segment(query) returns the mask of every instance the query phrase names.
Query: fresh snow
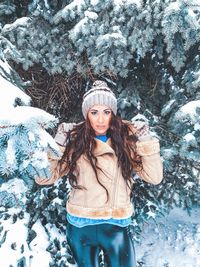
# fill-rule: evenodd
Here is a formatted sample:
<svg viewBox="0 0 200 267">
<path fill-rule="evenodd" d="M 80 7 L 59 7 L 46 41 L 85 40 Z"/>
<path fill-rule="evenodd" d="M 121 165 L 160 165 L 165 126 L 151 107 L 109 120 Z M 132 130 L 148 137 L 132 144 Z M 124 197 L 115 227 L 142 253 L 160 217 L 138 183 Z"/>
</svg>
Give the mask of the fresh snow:
<svg viewBox="0 0 200 267">
<path fill-rule="evenodd" d="M 33 107 L 27 106 L 18 106 L 14 108 L 8 108 L 4 109 L 4 113 L 1 112 L 0 115 L 0 121 L 1 125 L 4 121 L 5 124 L 3 125 L 17 125 L 25 123 L 30 123 L 30 127 L 36 125 L 40 123 L 41 125 L 45 126 L 45 122 L 48 122 L 49 120 L 54 121 L 56 121 L 55 117 L 52 115 L 41 109 Z"/>
<path fill-rule="evenodd" d="M 180 112 L 182 112 L 182 113 L 190 115 L 190 117 L 195 123 L 198 116 L 199 117 L 196 111 L 197 108 L 200 108 L 200 100 L 193 100 L 195 101 L 191 101 L 186 104 L 180 108 Z"/>
<path fill-rule="evenodd" d="M 8 74 L 10 74 L 10 67 L 8 63 L 7 62 L 0 59 L 0 74 L 4 75 L 3 74 L 4 72 Z"/>
<path fill-rule="evenodd" d="M 194 126 L 194 129 L 195 131 L 200 130 L 200 123 L 196 123 Z"/>
<path fill-rule="evenodd" d="M 117 33 L 113 32 L 113 33 L 110 34 L 110 33 L 99 36 L 96 40 L 96 44 L 97 48 L 102 46 L 106 43 L 105 42 L 112 44 L 110 43 L 113 43 L 113 38 L 114 40 L 114 44 L 116 45 L 120 45 L 118 44 L 125 46 L 126 46 L 127 40 L 126 42 L 126 38 L 121 34 L 123 33 Z"/>
<path fill-rule="evenodd" d="M 46 249 L 46 248 L 49 244 L 48 239 L 49 239 L 47 234 L 44 229 L 44 228 L 41 223 L 42 222 L 38 221 L 33 225 L 32 230 L 34 230 L 37 234 L 37 236 L 31 241 L 30 246 L 30 247 L 33 251 L 34 249 L 38 251 L 39 252 Z"/>
<path fill-rule="evenodd" d="M 12 107 L 15 103 L 15 99 L 18 98 L 25 104 L 23 105 L 29 105 L 31 100 L 32 99 L 16 86 L 11 83 L 0 75 L 0 96 L 1 94 L 0 103 L 0 108 L 3 109 L 10 107 Z M 1 117 L 7 115 L 4 111 L 4 114 L 1 113 L 0 115 Z M 5 63 L 1 62 L 2 63 L 1 65 Z"/>
<path fill-rule="evenodd" d="M 193 87 L 198 88 L 196 87 L 200 86 L 200 70 L 196 72 L 193 73 L 195 74 L 193 74 L 195 79 L 192 83 Z"/>
<path fill-rule="evenodd" d="M 200 249 L 199 251 L 200 243 L 200 208 L 193 207 L 190 217 L 187 212 L 178 208 L 173 209 L 169 214 L 154 220 L 148 221 L 143 224 L 139 241 L 135 241 L 136 258 L 139 266 L 144 267 L 200 267 Z M 66 239 L 65 233 L 63 233 L 52 224 L 45 225 L 46 231 L 39 220 L 33 225 L 32 230 L 36 232 L 36 237 L 27 245 L 28 226 L 29 216 L 25 213 L 24 218 L 13 223 L 12 217 L 6 220 L 1 220 L 1 225 L 3 228 L 3 233 L 1 231 L 0 240 L 2 240 L 2 235 L 7 232 L 5 241 L 1 246 L 0 251 L 1 267 L 17 267 L 17 260 L 24 257 L 26 260 L 26 266 L 35 267 L 48 267 L 51 260 L 51 254 L 46 250 L 49 246 L 51 241 L 57 239 L 61 243 L 65 241 Z M 22 180 L 16 178 L 16 179 L 11 180 L 1 186 L 1 191 L 5 190 L 15 194 L 16 198 L 21 200 L 25 203 L 25 195 L 27 188 Z M 8 212 L 11 216 L 20 212 L 20 208 L 10 208 Z M 68 267 L 76 266 L 66 262 Z M 65 253 L 64 252 L 63 248 L 61 248 L 61 254 Z M 55 199 L 55 202 L 59 204 L 59 200 Z M 9 254 L 9 258 L 4 256 Z"/>
<path fill-rule="evenodd" d="M 190 133 L 186 134 L 183 138 L 188 142 L 191 141 L 195 141 L 196 139 L 192 133 Z"/>
<path fill-rule="evenodd" d="M 27 200 L 25 196 L 27 191 L 27 186 L 23 180 L 22 179 L 14 178 L 13 179 L 8 181 L 8 182 L 2 184 L 0 188 L 0 191 L 6 191 L 10 193 L 8 194 L 14 194 L 16 199 L 17 200 L 24 204 L 25 204 L 26 200 Z M 15 210 L 16 209 L 12 210 L 15 211 Z"/>
<path fill-rule="evenodd" d="M 148 123 L 148 119 L 142 114 L 138 113 L 138 114 L 134 116 L 131 120 L 131 122 L 140 121 L 142 121 Z"/>
<path fill-rule="evenodd" d="M 184 211 L 180 209 L 176 208 L 170 212 L 168 216 L 158 219 L 155 221 L 148 222 L 143 226 L 143 230 L 141 234 L 141 238 L 140 242 L 136 246 L 136 253 L 138 262 L 140 262 L 142 267 L 200 267 L 200 220 L 200 208 L 194 208 L 190 216 Z"/>
<path fill-rule="evenodd" d="M 50 7 L 48 1 L 49 0 L 44 0 L 45 4 L 45 6 L 48 10 Z"/>
<path fill-rule="evenodd" d="M 121 5 L 128 4 L 126 5 L 135 4 L 138 6 L 141 6 L 142 2 L 141 4 L 141 0 L 125 0 L 127 1 L 121 0 L 114 0 L 114 4 L 117 5 Z"/>
<path fill-rule="evenodd" d="M 135 243 L 136 256 L 138 264 L 138 266 L 145 267 L 200 267 L 200 224 L 199 220 L 200 216 L 200 208 L 193 208 L 190 216 L 184 211 L 178 208 L 174 208 L 167 216 L 146 222 L 143 226 L 139 241 Z M 49 245 L 51 240 L 57 239 L 61 242 L 65 241 L 65 234 L 63 234 L 54 226 L 50 224 L 45 226 L 48 232 L 45 231 L 40 221 L 37 221 L 32 228 L 38 235 L 32 240 L 29 246 L 24 247 L 24 252 L 21 252 L 20 247 L 24 244 L 26 245 L 28 216 L 27 214 L 24 219 L 20 220 L 13 224 L 12 219 L 5 220 L 1 220 L 1 224 L 7 232 L 6 238 L 6 242 L 3 243 L 0 249 L 1 267 L 11 267 L 9 266 L 17 267 L 17 259 L 24 256 L 26 259 L 26 266 L 35 267 L 48 267 L 51 260 L 51 255 L 46 249 Z M 13 214 L 16 213 L 17 209 L 12 208 L 9 213 Z M 16 243 L 15 249 L 11 249 L 11 245 Z M 67 266 L 72 267 L 73 265 L 66 262 Z M 9 257 L 5 257 L 5 255 L 9 255 Z"/>
<path fill-rule="evenodd" d="M 169 100 L 167 103 L 166 103 L 162 109 L 161 114 L 163 115 L 161 116 L 166 116 L 172 109 L 174 106 L 175 104 L 176 106 L 176 100 L 174 99 Z"/>
<path fill-rule="evenodd" d="M 91 0 L 90 3 L 90 4 L 94 6 L 98 4 L 100 1 L 101 0 Z"/>
<path fill-rule="evenodd" d="M 186 211 L 179 208 L 175 208 L 167 215 L 147 221 L 143 224 L 142 231 L 139 238 L 139 241 L 135 241 L 136 258 L 138 263 L 138 267 L 200 267 L 200 220 L 200 207 L 193 207 L 190 217 Z M 27 244 L 29 215 L 24 211 L 24 215 L 22 219 L 18 219 L 14 222 L 12 217 L 23 209 L 20 204 L 19 207 L 5 209 L 1 206 L 1 215 L 5 212 L 11 216 L 6 219 L 1 216 L 0 223 L 2 230 L 0 233 L 0 242 L 5 238 L 0 247 L 0 267 L 19 267 L 18 260 L 23 258 L 27 261 L 25 267 L 40 267 L 50 267 L 51 255 L 47 250 L 51 242 L 56 239 L 61 243 L 66 240 L 65 232 L 60 231 L 54 224 L 47 224 L 44 229 L 39 219 L 35 223 L 31 229 L 36 233 L 36 237 L 32 239 L 29 245 Z M 17 201 L 22 201 L 24 205 L 26 201 L 26 193 L 28 189 L 23 180 L 15 178 L 1 185 L 0 191 L 6 191 L 14 195 Z M 60 251 L 62 255 L 66 252 L 61 246 Z M 66 261 L 66 266 L 73 267 L 74 266 Z M 55 197 L 54 201 L 59 204 L 59 202 Z M 4 257 L 9 253 L 9 257 Z M 5 232 L 6 236 L 4 237 Z"/>
<path fill-rule="evenodd" d="M 70 36 L 73 40 L 74 37 L 77 38 L 77 36 L 81 33 L 84 28 L 84 23 L 85 25 L 88 21 L 88 17 L 87 16 L 85 17 L 78 22 L 73 28 L 70 32 Z"/>
<path fill-rule="evenodd" d="M 195 28 L 197 29 L 199 28 L 199 24 L 197 12 L 196 12 L 198 8 L 198 12 L 200 10 L 199 5 L 199 0 L 194 0 L 187 3 L 185 2 L 187 1 L 176 1 L 170 4 L 166 9 L 165 13 L 168 14 L 177 12 L 181 11 L 182 7 L 182 4 L 187 4 L 188 8 L 188 15 L 189 15 L 191 19 L 189 22 L 189 20 L 186 22 L 190 23 L 191 28 Z M 194 9 L 195 11 L 192 10 Z"/>
<path fill-rule="evenodd" d="M 49 162 L 48 160 L 47 153 L 44 151 L 35 151 L 33 155 L 32 154 L 31 162 L 32 166 L 39 170 L 42 169 L 40 170 L 47 168 L 45 167 L 49 166 Z M 25 166 L 24 167 L 25 169 Z"/>
<path fill-rule="evenodd" d="M 60 13 L 63 15 L 64 18 L 65 13 L 70 10 L 74 10 L 75 8 L 79 9 L 77 10 L 80 11 L 82 6 L 85 6 L 85 0 L 76 0 L 72 1 L 70 4 L 66 5 L 61 11 L 57 12 Z"/>
<path fill-rule="evenodd" d="M 31 251 L 29 251 L 28 245 L 26 240 L 27 238 L 28 230 L 27 226 L 29 219 L 29 217 L 27 213 L 24 218 L 25 219 L 19 220 L 17 220 L 14 224 L 11 216 L 9 219 L 5 220 L 1 220 L 1 228 L 2 226 L 5 234 L 6 232 L 6 241 L 1 245 L 0 250 L 0 266 L 3 267 L 11 267 L 9 266 L 17 267 L 17 259 L 19 259 L 23 257 L 23 255 L 26 259 L 26 263 L 27 262 L 30 256 Z M 12 212 L 17 214 L 17 209 L 13 208 Z M 22 255 L 21 251 L 23 245 L 24 252 Z M 31 265 L 26 265 L 29 266 Z"/>
<path fill-rule="evenodd" d="M 31 18 L 29 17 L 21 17 L 23 18 L 16 19 L 15 22 L 14 22 L 11 24 L 7 24 L 3 27 L 2 32 L 11 31 L 20 26 L 25 26 L 30 20 L 31 22 Z"/>
<path fill-rule="evenodd" d="M 90 18 L 91 19 L 97 19 L 98 18 L 98 14 L 96 12 L 86 11 L 84 13 L 86 17 Z"/>
<path fill-rule="evenodd" d="M 11 165 L 9 166 L 14 166 L 15 163 L 16 165 L 16 156 L 15 154 L 16 152 L 14 148 L 14 142 L 11 138 L 11 140 L 8 140 L 8 142 L 6 152 L 6 162 L 8 166 Z"/>
<path fill-rule="evenodd" d="M 71 12 L 72 14 L 77 11 L 79 14 L 84 6 L 85 8 L 85 0 L 75 0 L 73 1 L 67 5 L 61 10 L 58 11 L 56 15 L 55 15 L 53 20 L 55 24 L 59 23 L 59 22 L 62 18 L 65 19 L 65 18 L 69 19 L 69 15 L 67 15 Z"/>
<path fill-rule="evenodd" d="M 165 12 L 168 13 L 172 13 L 176 12 L 180 10 L 180 2 L 179 1 L 175 1 L 177 2 L 169 3 L 171 4 L 167 7 Z"/>
<path fill-rule="evenodd" d="M 29 142 L 21 140 L 22 149 L 25 149 L 27 154 L 19 168 L 23 168 L 24 171 L 30 163 L 33 168 L 40 170 L 49 166 L 48 156 L 50 152 L 50 155 L 55 158 L 59 158 L 61 154 L 58 146 L 53 138 L 45 129 L 52 127 L 58 122 L 58 119 L 54 116 L 41 109 L 29 106 L 30 104 L 30 98 L 16 86 L 1 76 L 0 77 L 0 117 L 0 136 L 5 136 L 8 132 L 9 139 L 6 148 L 1 152 L 2 162 L 1 171 L 5 174 L 17 171 L 18 162 L 17 161 L 18 146 L 17 145 L 20 134 L 18 130 L 21 125 L 25 126 L 22 128 L 23 134 L 28 136 Z M 15 102 L 17 98 L 21 100 L 21 103 L 26 106 L 15 106 Z M 4 69 L 2 63 L 1 66 L 6 73 L 9 74 L 9 68 Z M 37 148 L 36 150 L 33 144 L 34 142 Z M 32 157 L 28 157 L 31 153 Z"/>
</svg>

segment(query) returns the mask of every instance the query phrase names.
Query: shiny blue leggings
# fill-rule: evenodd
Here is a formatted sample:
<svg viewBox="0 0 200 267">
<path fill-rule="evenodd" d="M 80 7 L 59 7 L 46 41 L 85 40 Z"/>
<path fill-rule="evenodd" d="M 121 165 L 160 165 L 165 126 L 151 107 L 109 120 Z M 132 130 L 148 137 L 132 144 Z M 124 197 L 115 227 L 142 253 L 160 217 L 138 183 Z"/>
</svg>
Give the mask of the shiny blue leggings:
<svg viewBox="0 0 200 267">
<path fill-rule="evenodd" d="M 136 267 L 135 255 L 134 244 L 129 232 L 129 227 L 123 227 L 117 226 L 110 224 L 103 224 L 86 226 L 81 228 L 76 227 L 68 223 L 67 228 L 67 240 L 72 252 L 74 258 L 78 266 L 79 267 L 99 267 L 99 251 L 103 249 L 105 262 L 107 267 Z"/>
</svg>

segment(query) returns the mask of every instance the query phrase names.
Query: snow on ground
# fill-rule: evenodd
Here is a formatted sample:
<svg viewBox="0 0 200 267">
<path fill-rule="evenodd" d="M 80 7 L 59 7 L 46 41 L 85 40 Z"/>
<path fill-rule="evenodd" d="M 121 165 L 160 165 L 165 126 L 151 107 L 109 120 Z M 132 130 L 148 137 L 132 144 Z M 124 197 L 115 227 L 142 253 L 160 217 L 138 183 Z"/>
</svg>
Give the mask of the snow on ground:
<svg viewBox="0 0 200 267">
<path fill-rule="evenodd" d="M 3 267 L 9 267 L 13 266 L 13 267 L 17 266 L 17 260 L 21 259 L 26 258 L 26 263 L 28 263 L 31 256 L 31 253 L 28 247 L 28 245 L 26 241 L 28 233 L 28 228 L 24 226 L 28 223 L 29 219 L 29 215 L 26 213 L 23 219 L 19 220 L 17 220 L 14 224 L 12 215 L 19 213 L 22 210 L 19 208 L 11 208 L 9 211 L 9 216 L 12 216 L 9 218 L 3 219 L 0 224 L 1 226 L 1 232 L 0 239 L 1 237 L 0 258 L 0 266 Z M 1 213 L 4 210 L 0 210 Z"/>
<path fill-rule="evenodd" d="M 135 244 L 136 254 L 138 264 L 137 267 L 200 267 L 200 208 L 194 208 L 190 217 L 185 211 L 178 209 L 174 209 L 168 216 L 160 218 L 156 221 L 152 221 L 144 224 L 142 231 L 140 242 Z M 19 220 L 15 223 L 13 223 L 11 218 L 7 220 L 1 221 L 1 226 L 3 226 L 7 233 L 6 242 L 1 245 L 0 250 L 0 267 L 18 267 L 17 259 L 25 257 L 27 266 L 32 267 L 40 266 L 41 267 L 49 267 L 49 262 L 51 261 L 50 253 L 46 251 L 49 241 L 49 239 L 42 226 L 39 221 L 35 224 L 34 229 L 37 233 L 37 238 L 33 239 L 28 248 L 26 241 L 27 237 L 27 229 L 28 215 L 26 215 L 23 220 Z M 61 241 L 66 237 L 57 232 L 53 228 L 48 230 L 54 240 L 55 236 Z M 66 262 L 66 266 L 74 266 Z M 9 255 L 9 257 L 4 257 L 4 255 Z"/>
<path fill-rule="evenodd" d="M 144 225 L 141 237 L 140 243 L 135 245 L 137 259 L 139 266 L 144 267 L 200 267 L 200 208 L 193 209 L 191 216 L 188 216 L 186 212 L 178 208 L 171 211 L 169 215 L 164 218 L 161 218 L 154 222 Z"/>
</svg>

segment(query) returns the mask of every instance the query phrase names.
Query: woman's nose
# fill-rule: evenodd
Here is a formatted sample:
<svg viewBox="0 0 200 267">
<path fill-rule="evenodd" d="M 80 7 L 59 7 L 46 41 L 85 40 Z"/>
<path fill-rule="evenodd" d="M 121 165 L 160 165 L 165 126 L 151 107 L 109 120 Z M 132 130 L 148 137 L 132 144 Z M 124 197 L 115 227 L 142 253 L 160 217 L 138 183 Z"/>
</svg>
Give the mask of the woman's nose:
<svg viewBox="0 0 200 267">
<path fill-rule="evenodd" d="M 98 122 L 103 122 L 104 119 L 102 114 L 99 114 L 98 118 Z"/>
</svg>

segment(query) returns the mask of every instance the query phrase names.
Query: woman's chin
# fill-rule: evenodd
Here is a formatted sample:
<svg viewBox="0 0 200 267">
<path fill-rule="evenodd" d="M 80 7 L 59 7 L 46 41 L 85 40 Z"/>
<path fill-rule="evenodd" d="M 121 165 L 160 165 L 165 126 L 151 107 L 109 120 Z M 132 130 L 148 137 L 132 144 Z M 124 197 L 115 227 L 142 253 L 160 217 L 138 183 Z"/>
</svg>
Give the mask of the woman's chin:
<svg viewBox="0 0 200 267">
<path fill-rule="evenodd" d="M 95 134 L 98 135 L 106 135 L 107 129 L 105 132 L 105 129 L 99 130 L 99 129 L 95 131 Z"/>
</svg>

